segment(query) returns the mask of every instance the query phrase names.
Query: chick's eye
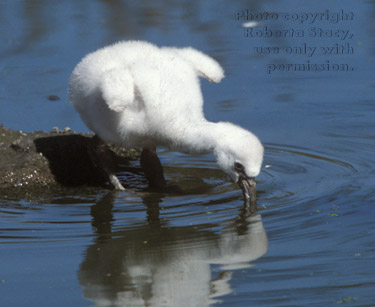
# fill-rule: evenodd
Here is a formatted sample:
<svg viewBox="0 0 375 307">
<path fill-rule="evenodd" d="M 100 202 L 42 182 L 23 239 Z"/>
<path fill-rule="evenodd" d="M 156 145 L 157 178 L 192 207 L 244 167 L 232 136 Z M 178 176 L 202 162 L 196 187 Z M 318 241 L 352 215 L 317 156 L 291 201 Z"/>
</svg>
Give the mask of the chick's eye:
<svg viewBox="0 0 375 307">
<path fill-rule="evenodd" d="M 238 162 L 235 162 L 234 165 L 234 169 L 238 172 L 244 171 L 244 168 L 242 164 Z"/>
</svg>

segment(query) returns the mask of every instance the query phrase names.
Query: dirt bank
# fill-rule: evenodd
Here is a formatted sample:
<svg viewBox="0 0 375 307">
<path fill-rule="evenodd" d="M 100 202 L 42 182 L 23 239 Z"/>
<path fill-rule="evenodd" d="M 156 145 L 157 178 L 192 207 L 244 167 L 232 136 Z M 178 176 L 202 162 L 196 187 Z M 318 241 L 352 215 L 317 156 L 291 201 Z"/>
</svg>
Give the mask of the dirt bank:
<svg viewBox="0 0 375 307">
<path fill-rule="evenodd" d="M 0 126 L 0 195 L 13 195 L 24 190 L 52 189 L 62 187 L 95 186 L 109 186 L 99 170 L 93 164 L 90 159 L 87 151 L 87 147 L 93 135 L 88 134 L 78 134 L 67 128 L 63 131 L 56 129 L 51 132 L 39 132 L 25 133 L 21 131 L 10 130 Z M 112 154 L 117 161 L 120 169 L 120 165 L 125 165 L 127 161 L 139 158 L 139 152 L 135 150 L 128 150 L 111 147 Z"/>
</svg>

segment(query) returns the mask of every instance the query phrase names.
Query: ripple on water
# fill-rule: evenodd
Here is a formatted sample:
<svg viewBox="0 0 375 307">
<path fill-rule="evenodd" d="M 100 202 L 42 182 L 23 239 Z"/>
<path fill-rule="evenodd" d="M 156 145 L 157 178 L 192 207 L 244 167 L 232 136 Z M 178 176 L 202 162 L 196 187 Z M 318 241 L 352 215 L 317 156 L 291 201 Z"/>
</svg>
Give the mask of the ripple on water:
<svg viewBox="0 0 375 307">
<path fill-rule="evenodd" d="M 265 147 L 266 153 L 263 170 L 259 178 L 261 189 L 266 191 L 265 195 L 264 202 L 272 201 L 273 203 L 284 204 L 297 203 L 315 198 L 337 190 L 347 183 L 352 175 L 357 172 L 354 166 L 348 163 L 308 149 L 300 147 L 272 144 L 270 144 Z"/>
<path fill-rule="evenodd" d="M 157 212 L 163 218 L 167 219 L 171 225 L 214 224 L 236 216 L 242 205 L 242 195 L 237 185 L 231 182 L 228 176 L 223 173 L 209 157 L 172 156 L 172 160 L 178 159 L 178 164 L 166 164 L 165 171 L 168 182 L 179 187 L 174 193 L 156 193 L 147 189 L 146 184 L 140 171 L 120 174 L 123 180 L 128 180 L 130 188 L 136 192 L 110 193 L 100 189 L 91 189 L 84 193 L 79 189 L 71 189 L 71 194 L 63 193 L 33 202 L 22 200 L 5 200 L 0 212 L 4 220 L 1 239 L 3 243 L 67 239 L 90 235 L 90 224 L 93 218 L 88 215 L 93 203 L 96 208 L 102 203 L 111 203 L 110 207 L 114 226 L 117 222 L 120 227 L 135 227 L 134 223 L 143 223 L 147 218 L 147 212 L 158 206 Z M 274 144 L 267 144 L 263 169 L 258 179 L 258 208 L 268 208 L 266 213 L 271 219 L 277 207 L 284 206 L 289 220 L 292 221 L 300 216 L 300 211 L 293 208 L 301 204 L 324 198 L 330 198 L 341 193 L 340 189 L 347 186 L 348 177 L 357 171 L 348 163 L 324 155 L 305 148 Z M 169 160 L 171 154 L 167 152 L 162 154 L 162 159 Z"/>
<path fill-rule="evenodd" d="M 327 275 L 335 277 L 338 270 L 335 261 L 338 249 L 346 244 L 338 231 L 332 234 L 332 227 L 356 214 L 355 210 L 341 209 L 344 205 L 343 198 L 348 199 L 359 189 L 351 184 L 351 176 L 357 173 L 355 166 L 309 149 L 268 143 L 263 168 L 257 184 L 258 207 L 266 223 L 266 234 L 260 216 L 250 221 L 242 209 L 242 193 L 236 184 L 230 182 L 229 177 L 217 168 L 211 157 L 198 157 L 176 156 L 167 152 L 162 154 L 161 158 L 174 163 L 164 163 L 167 180 L 174 185 L 167 194 L 149 190 L 137 164 L 131 165 L 136 172 L 123 172 L 120 177 L 128 182 L 130 191 L 120 192 L 89 188 L 71 189 L 32 200 L 2 199 L 0 235 L 0 244 L 12 244 L 19 247 L 21 251 L 32 244 L 36 250 L 52 242 L 65 248 L 67 253 L 79 246 L 84 249 L 78 273 L 84 295 L 87 299 L 95 301 L 90 284 L 95 284 L 99 292 L 106 298 L 108 288 L 118 296 L 136 295 L 144 285 L 153 285 L 150 272 L 158 272 L 158 279 L 167 274 L 174 274 L 176 286 L 181 278 L 190 283 L 189 287 L 206 295 L 209 277 L 211 264 L 217 270 L 216 279 L 209 281 L 217 287 L 219 295 L 230 294 L 233 270 L 250 268 L 250 263 L 267 252 L 267 236 L 272 242 L 270 250 L 260 261 L 264 270 L 260 272 L 252 271 L 251 288 L 248 280 L 244 282 L 246 298 L 255 297 L 258 303 L 271 304 L 280 299 L 291 285 L 301 294 L 311 295 L 329 288 L 320 285 Z M 108 275 L 115 282 L 121 285 L 121 291 L 112 287 Z M 356 234 L 351 237 L 360 243 L 364 239 Z M 237 294 L 241 294 L 241 286 L 237 286 Z M 348 223 L 344 226 L 351 227 L 353 222 Z M 260 287 L 266 283 L 267 289 Z M 193 276 L 194 282 L 187 277 Z M 290 280 L 286 286 L 284 280 Z"/>
</svg>

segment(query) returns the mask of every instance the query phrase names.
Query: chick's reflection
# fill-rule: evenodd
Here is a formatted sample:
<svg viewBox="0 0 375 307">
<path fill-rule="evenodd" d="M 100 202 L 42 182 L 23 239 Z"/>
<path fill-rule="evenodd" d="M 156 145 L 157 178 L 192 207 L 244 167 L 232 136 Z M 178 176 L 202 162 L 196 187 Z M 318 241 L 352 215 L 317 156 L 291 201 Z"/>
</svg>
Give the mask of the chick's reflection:
<svg viewBox="0 0 375 307">
<path fill-rule="evenodd" d="M 161 224 L 156 217 L 149 218 L 149 222 L 140 227 L 109 234 L 100 233 L 100 228 L 104 231 L 108 230 L 105 221 L 101 220 L 102 228 L 98 227 L 98 236 L 95 243 L 88 248 L 85 257 L 79 271 L 79 279 L 83 289 L 84 296 L 99 306 L 205 306 L 217 301 L 219 297 L 232 292 L 230 282 L 233 270 L 250 266 L 250 262 L 262 256 L 267 251 L 267 240 L 260 215 L 253 215 L 247 216 L 242 214 L 239 219 L 223 226 L 223 231 L 219 234 L 195 227 L 167 227 Z M 213 274 L 211 264 L 219 264 L 221 273 Z M 106 203 L 95 205 L 110 210 L 112 204 Z M 93 209 L 93 215 L 99 212 L 102 217 L 107 216 L 112 219 L 110 215 Z M 98 223 L 94 216 L 94 224 Z"/>
</svg>

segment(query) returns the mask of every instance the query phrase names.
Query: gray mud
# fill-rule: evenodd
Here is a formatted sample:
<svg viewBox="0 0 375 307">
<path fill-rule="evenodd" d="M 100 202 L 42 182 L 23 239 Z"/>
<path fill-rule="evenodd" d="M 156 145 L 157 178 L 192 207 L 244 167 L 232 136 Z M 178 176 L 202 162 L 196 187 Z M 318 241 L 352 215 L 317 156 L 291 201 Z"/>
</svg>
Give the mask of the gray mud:
<svg viewBox="0 0 375 307">
<path fill-rule="evenodd" d="M 106 179 L 99 170 L 91 161 L 88 154 L 87 147 L 93 135 L 89 134 L 77 134 L 68 129 L 61 131 L 56 129 L 51 132 L 37 132 L 25 133 L 21 131 L 10 130 L 0 126 L 0 195 L 9 196 L 22 194 L 26 191 L 33 194 L 47 191 L 52 189 L 56 189 L 85 186 L 90 187 L 98 186 L 103 187 L 109 187 Z M 110 147 L 110 151 L 117 163 L 118 167 L 116 171 L 120 170 L 120 165 L 126 165 L 127 161 L 139 158 L 139 151 L 132 149 L 129 150 L 115 147 Z"/>
</svg>

